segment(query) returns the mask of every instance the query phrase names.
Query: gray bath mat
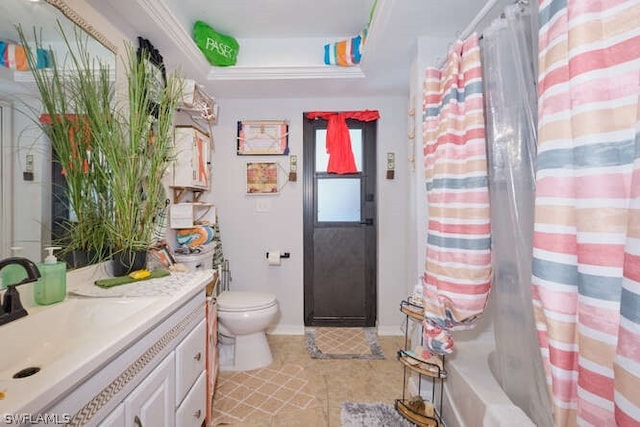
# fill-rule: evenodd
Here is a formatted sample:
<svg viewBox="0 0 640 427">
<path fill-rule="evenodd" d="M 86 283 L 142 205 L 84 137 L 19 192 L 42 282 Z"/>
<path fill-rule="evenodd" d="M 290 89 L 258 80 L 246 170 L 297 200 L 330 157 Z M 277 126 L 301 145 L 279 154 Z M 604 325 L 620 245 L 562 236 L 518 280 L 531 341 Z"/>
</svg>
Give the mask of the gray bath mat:
<svg viewBox="0 0 640 427">
<path fill-rule="evenodd" d="M 341 419 L 341 423 L 342 427 L 409 427 L 414 426 L 403 418 L 392 405 L 381 403 L 370 404 L 364 403 L 346 402 L 342 404 Z"/>
<path fill-rule="evenodd" d="M 319 327 L 317 328 L 307 328 L 305 331 L 307 350 L 312 358 L 323 359 L 385 359 L 384 355 L 378 341 L 377 333 L 375 328 L 349 328 L 327 327 Z"/>
</svg>

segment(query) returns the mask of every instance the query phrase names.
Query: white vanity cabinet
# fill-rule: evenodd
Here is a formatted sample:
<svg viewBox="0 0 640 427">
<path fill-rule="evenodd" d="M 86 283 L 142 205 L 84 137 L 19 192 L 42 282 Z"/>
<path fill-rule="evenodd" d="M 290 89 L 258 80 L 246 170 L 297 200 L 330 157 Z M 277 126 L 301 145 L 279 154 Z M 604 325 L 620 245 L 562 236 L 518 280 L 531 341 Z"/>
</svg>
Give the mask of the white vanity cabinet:
<svg viewBox="0 0 640 427">
<path fill-rule="evenodd" d="M 149 325 L 149 330 L 132 343 L 121 353 L 104 366 L 97 366 L 92 375 L 46 412 L 71 414 L 70 426 L 139 427 L 200 427 L 204 421 L 206 413 L 206 381 L 205 368 L 206 352 L 205 292 L 203 287 L 183 305 L 159 323 Z"/>
<path fill-rule="evenodd" d="M 125 404 L 121 403 L 100 423 L 100 427 L 120 427 L 125 425 Z"/>
</svg>

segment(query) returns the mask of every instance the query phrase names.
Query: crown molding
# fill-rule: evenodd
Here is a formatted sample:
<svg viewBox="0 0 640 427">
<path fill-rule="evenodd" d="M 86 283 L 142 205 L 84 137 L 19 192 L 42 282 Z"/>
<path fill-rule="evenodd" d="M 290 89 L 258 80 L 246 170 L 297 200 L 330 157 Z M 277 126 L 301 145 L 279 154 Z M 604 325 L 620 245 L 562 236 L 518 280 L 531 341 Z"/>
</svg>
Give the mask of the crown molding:
<svg viewBox="0 0 640 427">
<path fill-rule="evenodd" d="M 173 41 L 178 49 L 183 54 L 183 62 L 189 62 L 192 67 L 201 75 L 206 75 L 211 67 L 192 39 L 191 35 L 181 26 L 164 1 L 160 0 L 137 0 L 138 4 L 142 7 L 144 11 L 153 21 L 159 28 L 162 28 L 168 39 Z"/>
<path fill-rule="evenodd" d="M 246 80 L 268 80 L 301 79 L 333 79 L 356 78 L 364 78 L 365 76 L 359 66 L 347 67 L 341 67 L 322 65 L 316 66 L 283 66 L 279 67 L 269 66 L 244 66 L 222 67 L 212 67 L 207 75 L 207 79 L 213 81 Z"/>
<path fill-rule="evenodd" d="M 366 54 L 374 49 L 379 42 L 381 35 L 385 33 L 385 29 L 388 27 L 395 0 L 377 0 L 373 16 L 369 25 L 366 41 L 364 47 L 364 52 L 359 66 L 366 70 L 370 61 L 367 60 L 370 55 Z"/>
</svg>

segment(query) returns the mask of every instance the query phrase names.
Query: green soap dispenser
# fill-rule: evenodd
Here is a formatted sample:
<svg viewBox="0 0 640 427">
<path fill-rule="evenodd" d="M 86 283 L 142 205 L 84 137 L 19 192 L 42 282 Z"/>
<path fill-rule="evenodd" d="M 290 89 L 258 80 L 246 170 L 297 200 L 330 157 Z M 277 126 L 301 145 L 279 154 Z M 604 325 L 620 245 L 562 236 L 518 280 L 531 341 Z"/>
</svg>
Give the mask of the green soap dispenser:
<svg viewBox="0 0 640 427">
<path fill-rule="evenodd" d="M 9 264 L 1 270 L 1 283 L 0 289 L 6 288 L 10 285 L 14 285 L 18 283 L 27 278 L 27 273 L 25 269 L 21 266 L 16 264 Z M 16 247 L 11 247 L 12 257 L 20 257 L 23 249 L 22 247 Z"/>
<path fill-rule="evenodd" d="M 59 247 L 47 247 L 48 254 L 45 258 L 44 263 L 37 265 L 42 277 L 35 283 L 34 290 L 34 296 L 36 304 L 47 305 L 59 302 L 64 300 L 66 295 L 66 262 L 59 262 L 53 254 L 54 250 L 62 249 Z"/>
</svg>

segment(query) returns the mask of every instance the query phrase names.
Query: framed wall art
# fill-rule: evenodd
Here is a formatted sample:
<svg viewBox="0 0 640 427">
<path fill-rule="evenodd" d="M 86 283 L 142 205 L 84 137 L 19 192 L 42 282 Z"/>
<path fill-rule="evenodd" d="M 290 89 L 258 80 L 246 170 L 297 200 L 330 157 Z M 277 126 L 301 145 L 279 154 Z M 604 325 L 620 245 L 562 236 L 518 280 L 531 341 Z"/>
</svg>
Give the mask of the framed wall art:
<svg viewBox="0 0 640 427">
<path fill-rule="evenodd" d="M 288 140 L 288 125 L 287 121 L 262 120 L 264 121 L 237 121 L 237 155 L 286 155 L 289 153 Z"/>
<path fill-rule="evenodd" d="M 274 162 L 248 162 L 246 165 L 246 194 L 253 195 L 278 194 L 279 190 L 278 183 L 278 164 Z"/>
</svg>

